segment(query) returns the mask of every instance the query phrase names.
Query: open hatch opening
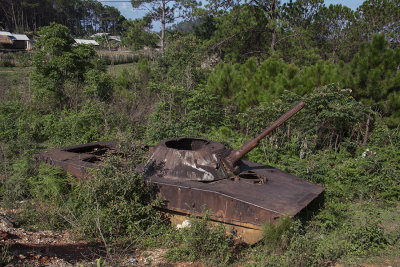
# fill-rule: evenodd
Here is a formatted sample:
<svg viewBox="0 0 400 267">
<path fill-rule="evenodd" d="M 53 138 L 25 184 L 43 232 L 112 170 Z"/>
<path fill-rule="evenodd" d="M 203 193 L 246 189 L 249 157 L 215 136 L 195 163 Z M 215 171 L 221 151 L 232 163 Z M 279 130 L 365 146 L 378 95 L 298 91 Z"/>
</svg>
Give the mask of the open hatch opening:
<svg viewBox="0 0 400 267">
<path fill-rule="evenodd" d="M 209 143 L 209 141 L 201 139 L 189 138 L 181 138 L 183 139 L 173 140 L 168 141 L 164 144 L 169 148 L 171 148 L 181 150 L 198 150 L 202 149 L 205 145 Z"/>
<path fill-rule="evenodd" d="M 79 153 L 79 154 L 84 153 L 91 154 L 100 156 L 105 154 L 106 152 L 111 150 L 110 148 L 102 145 L 93 145 L 89 146 L 82 146 L 70 149 L 69 149 L 64 150 L 68 152 Z"/>
</svg>

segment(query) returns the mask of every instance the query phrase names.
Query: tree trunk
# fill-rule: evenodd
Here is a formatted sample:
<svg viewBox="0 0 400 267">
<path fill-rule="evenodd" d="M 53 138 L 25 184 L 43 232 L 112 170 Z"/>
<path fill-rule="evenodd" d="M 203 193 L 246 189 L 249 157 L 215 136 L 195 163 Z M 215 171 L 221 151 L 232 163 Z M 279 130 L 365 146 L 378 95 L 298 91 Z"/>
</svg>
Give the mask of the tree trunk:
<svg viewBox="0 0 400 267">
<path fill-rule="evenodd" d="M 270 47 L 272 51 L 275 51 L 276 37 L 276 33 L 275 29 L 273 29 L 272 36 L 271 44 Z"/>
<path fill-rule="evenodd" d="M 162 0 L 162 8 L 161 25 L 162 23 L 161 32 L 161 48 L 162 54 L 164 54 L 165 46 L 165 23 L 166 25 L 165 18 L 165 13 L 166 1 L 164 0 Z"/>
<path fill-rule="evenodd" d="M 273 23 L 272 36 L 271 44 L 270 47 L 272 51 L 275 51 L 276 39 L 276 16 L 277 18 L 276 9 L 276 0 L 274 0 L 271 2 L 271 6 L 270 10 L 271 14 L 271 19 Z"/>
<path fill-rule="evenodd" d="M 12 16 L 13 23 L 15 28 L 14 27 L 14 32 L 17 27 L 17 23 L 14 9 L 13 1 L 11 1 Z"/>
<path fill-rule="evenodd" d="M 367 120 L 365 133 L 363 141 L 362 146 L 366 146 L 368 139 L 369 132 L 370 118 L 367 119 Z"/>
</svg>

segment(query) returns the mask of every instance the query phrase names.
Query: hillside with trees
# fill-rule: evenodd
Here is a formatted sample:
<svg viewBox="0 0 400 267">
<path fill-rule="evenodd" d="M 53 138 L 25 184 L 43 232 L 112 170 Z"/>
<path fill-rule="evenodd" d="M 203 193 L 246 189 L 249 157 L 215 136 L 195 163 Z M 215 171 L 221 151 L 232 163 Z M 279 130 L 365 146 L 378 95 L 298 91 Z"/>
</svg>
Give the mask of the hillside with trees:
<svg viewBox="0 0 400 267">
<path fill-rule="evenodd" d="M 339 4 L 326 6 L 323 0 L 271 1 L 230 1 L 212 0 L 203 6 L 191 1 L 170 2 L 162 0 L 153 2 L 151 12 L 141 19 L 125 20 L 118 13 L 94 0 L 56 1 L 0 0 L 0 25 L 4 30 L 35 31 L 38 37 L 33 56 L 21 53 L 1 55 L 0 67 L 0 209 L 15 227 L 34 231 L 50 230 L 56 233 L 66 233 L 78 240 L 83 240 L 96 249 L 87 260 L 101 266 L 129 265 L 133 258 L 143 265 L 159 264 L 146 255 L 163 250 L 162 263 L 199 262 L 207 266 L 396 266 L 400 264 L 400 0 L 367 0 L 355 10 Z M 142 144 L 155 145 L 161 140 L 182 137 L 199 137 L 220 142 L 229 147 L 237 148 L 254 136 L 300 100 L 307 102 L 305 108 L 262 141 L 245 159 L 272 166 L 325 187 L 324 201 L 313 214 L 282 219 L 277 225 L 264 224 L 264 238 L 253 246 L 236 243 L 222 225 L 210 224 L 210 213 L 201 218 L 191 218 L 191 228 L 174 229 L 156 208 L 161 202 L 136 171 L 137 164 L 146 162 L 146 155 L 140 148 Z M 110 155 L 92 175 L 92 179 L 78 181 L 61 169 L 38 163 L 33 156 L 37 151 L 106 140 L 117 140 L 121 146 L 121 153 Z M 120 32 L 123 43 L 139 55 L 134 63 L 107 66 L 92 46 L 74 44 L 73 37 L 86 35 L 97 31 Z M 28 256 L 20 257 L 18 247 L 10 241 L 14 237 L 0 234 L 0 265 L 34 264 Z M 166 20 L 164 34 L 155 31 L 152 22 L 161 18 L 163 2 L 174 18 L 184 17 L 183 21 Z M 85 263 L 64 257 L 64 262 L 76 265 Z M 145 5 L 147 1 L 132 1 L 132 7 Z M 50 256 L 44 249 L 39 258 Z"/>
<path fill-rule="evenodd" d="M 0 28 L 8 31 L 21 33 L 26 32 L 37 32 L 41 27 L 46 26 L 53 22 L 67 26 L 73 35 L 80 36 L 91 35 L 97 32 L 106 32 L 114 34 L 120 33 L 123 29 L 122 23 L 126 20 L 115 7 L 104 5 L 100 2 L 96 0 L 17 0 L 0 0 Z"/>
</svg>

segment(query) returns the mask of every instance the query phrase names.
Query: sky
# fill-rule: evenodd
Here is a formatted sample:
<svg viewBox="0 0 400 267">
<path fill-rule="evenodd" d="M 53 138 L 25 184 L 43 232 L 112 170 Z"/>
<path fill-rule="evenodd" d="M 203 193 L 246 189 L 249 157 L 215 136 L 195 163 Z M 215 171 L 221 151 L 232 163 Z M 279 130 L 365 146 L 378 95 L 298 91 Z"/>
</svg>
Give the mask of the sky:
<svg viewBox="0 0 400 267">
<path fill-rule="evenodd" d="M 126 19 L 134 19 L 143 17 L 146 12 L 147 11 L 143 8 L 137 9 L 133 9 L 130 2 L 127 0 L 108 0 L 110 1 L 103 0 L 99 0 L 103 5 L 107 5 L 116 7 Z M 331 4 L 341 4 L 346 6 L 354 10 L 355 10 L 365 1 L 363 0 L 325 0 L 324 2 L 327 7 Z M 160 30 L 160 26 L 158 22 L 153 26 L 155 31 Z M 287 2 L 289 2 L 287 0 L 283 0 L 282 3 Z"/>
</svg>

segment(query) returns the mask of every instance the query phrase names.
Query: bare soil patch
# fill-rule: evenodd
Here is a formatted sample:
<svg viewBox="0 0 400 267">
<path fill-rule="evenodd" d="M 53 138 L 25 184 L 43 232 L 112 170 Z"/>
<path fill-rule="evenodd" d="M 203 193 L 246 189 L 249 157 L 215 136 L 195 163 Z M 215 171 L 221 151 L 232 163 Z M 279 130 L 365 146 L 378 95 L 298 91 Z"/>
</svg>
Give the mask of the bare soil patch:
<svg viewBox="0 0 400 267">
<path fill-rule="evenodd" d="M 46 231 L 29 231 L 15 226 L 7 214 L 9 211 L 5 209 L 0 209 L 0 246 L 6 249 L 11 260 L 8 266 L 22 265 L 45 266 L 75 266 L 79 264 L 94 262 L 96 258 L 104 257 L 104 251 L 99 244 L 90 244 L 83 240 L 74 240 L 68 232 Z"/>
<path fill-rule="evenodd" d="M 0 249 L 6 252 L 9 261 L 6 266 L 97 266 L 97 261 L 101 258 L 101 262 L 107 266 L 114 266 L 113 262 L 106 261 L 106 253 L 101 243 L 90 243 L 84 240 L 75 240 L 69 231 L 52 231 L 48 230 L 42 231 L 30 231 L 22 228 L 15 225 L 10 216 L 18 211 L 0 208 Z M 118 257 L 118 266 L 158 266 L 166 267 L 173 266 L 184 267 L 188 266 L 195 267 L 203 267 L 202 263 L 194 262 L 186 262 L 170 263 L 166 262 L 163 256 L 169 249 L 163 248 L 157 248 L 144 251 L 132 251 Z"/>
</svg>

